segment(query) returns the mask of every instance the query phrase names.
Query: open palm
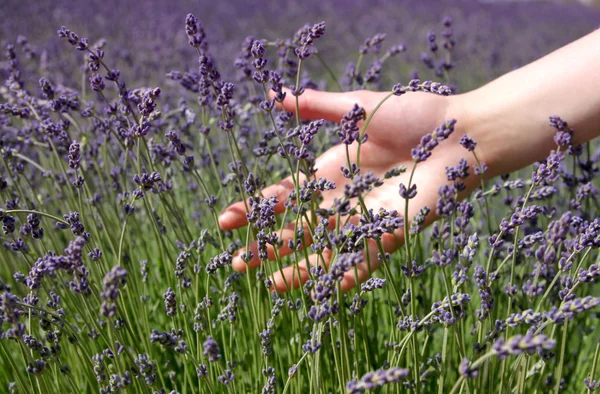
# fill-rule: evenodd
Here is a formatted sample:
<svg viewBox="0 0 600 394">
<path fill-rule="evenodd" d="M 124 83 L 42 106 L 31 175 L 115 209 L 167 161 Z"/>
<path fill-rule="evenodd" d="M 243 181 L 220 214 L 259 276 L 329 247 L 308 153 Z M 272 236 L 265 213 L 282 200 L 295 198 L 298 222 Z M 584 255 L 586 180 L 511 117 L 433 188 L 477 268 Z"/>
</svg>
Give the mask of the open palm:
<svg viewBox="0 0 600 394">
<path fill-rule="evenodd" d="M 369 124 L 367 131 L 369 138 L 360 150 L 360 169 L 362 174 L 372 173 L 381 180 L 386 172 L 395 167 L 404 166 L 410 170 L 400 176 L 385 180 L 383 185 L 374 189 L 366 195 L 364 202 L 368 209 L 378 210 L 382 208 L 404 212 L 405 202 L 398 191 L 399 183 L 408 184 L 409 173 L 414 164 L 410 150 L 417 145 L 423 135 L 432 131 L 448 118 L 450 110 L 448 98 L 427 93 L 414 92 L 391 98 L 379 108 Z M 424 206 L 435 207 L 439 187 L 447 183 L 445 168 L 455 164 L 468 153 L 458 145 L 459 133 L 454 133 L 449 140 L 440 144 L 428 160 L 418 164 L 412 183 L 417 185 L 418 194 L 409 204 L 409 220 Z M 363 107 L 368 115 L 387 94 L 365 91 L 342 93 L 331 93 L 308 90 L 299 98 L 300 116 L 306 119 L 323 119 L 338 122 L 356 104 Z M 336 183 L 336 188 L 322 193 L 323 200 L 321 207 L 330 208 L 335 200 L 344 197 L 344 184 L 351 181 L 342 175 L 340 168 L 346 165 L 346 145 L 341 144 L 331 148 L 316 160 L 317 177 L 327 179 Z M 312 255 L 308 260 L 299 263 L 300 273 L 293 265 L 275 273 L 274 284 L 279 291 L 286 290 L 286 286 L 298 286 L 300 282 L 308 279 L 308 268 L 318 262 L 317 255 Z M 243 202 L 239 202 L 227 207 L 218 219 L 222 229 L 234 229 L 247 225 L 246 212 Z M 294 188 L 291 178 L 287 178 L 263 190 L 263 196 L 277 195 L 279 203 L 275 207 L 276 213 L 282 213 L 285 209 L 283 204 Z M 384 234 L 382 241 L 385 252 L 391 252 L 400 246 L 404 239 L 403 228 L 395 234 Z M 287 240 L 294 239 L 294 226 L 289 226 L 282 231 L 283 246 L 279 250 L 278 256 L 284 256 L 293 252 L 287 246 Z M 377 268 L 379 251 L 375 242 L 369 248 L 371 269 Z M 341 284 L 342 289 L 348 289 L 355 285 L 355 272 L 347 272 Z M 241 257 L 242 250 L 237 253 L 232 262 L 233 268 L 239 271 L 246 271 L 246 264 Z M 358 281 L 364 281 L 369 275 L 368 265 L 364 262 L 358 265 Z M 248 264 L 252 268 L 260 265 L 256 243 L 249 245 L 254 257 Z M 295 108 L 295 98 L 289 98 L 284 103 L 285 109 L 293 112 Z M 351 160 L 355 162 L 357 154 L 357 143 L 349 146 Z M 331 261 L 332 253 L 326 249 L 322 256 L 328 265 Z M 269 259 L 275 259 L 276 255 L 269 244 Z M 427 218 L 427 223 L 434 221 L 435 216 L 433 211 Z M 311 242 L 309 232 L 305 231 L 307 245 Z M 335 217 L 331 217 L 330 226 L 335 226 Z M 475 185 L 472 180 L 467 186 L 470 190 Z"/>
</svg>

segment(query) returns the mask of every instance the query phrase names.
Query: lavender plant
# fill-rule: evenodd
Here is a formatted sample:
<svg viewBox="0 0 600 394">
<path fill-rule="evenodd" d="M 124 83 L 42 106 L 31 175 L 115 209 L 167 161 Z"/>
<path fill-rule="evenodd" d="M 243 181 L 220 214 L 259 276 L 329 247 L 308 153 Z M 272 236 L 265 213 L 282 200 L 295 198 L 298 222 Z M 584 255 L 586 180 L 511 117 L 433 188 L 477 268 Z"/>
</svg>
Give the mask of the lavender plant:
<svg viewBox="0 0 600 394">
<path fill-rule="evenodd" d="M 484 181 L 485 163 L 479 160 L 476 140 L 454 132 L 461 119 L 447 119 L 416 140 L 384 143 L 411 144 L 406 157 L 394 156 L 385 171 L 372 171 L 367 157 L 376 153 L 377 140 L 367 132 L 388 100 L 407 95 L 450 95 L 455 93 L 452 18 L 444 18 L 437 33 L 427 33 L 422 62 L 441 82 L 413 79 L 389 87 L 390 93 L 369 111 L 357 103 L 335 123 L 330 119 L 302 120 L 312 116 L 299 110 L 306 90 L 318 86 L 305 70 L 314 67 L 346 90 L 377 86 L 390 58 L 407 50 L 400 44 L 384 49 L 386 35 L 378 34 L 365 40 L 342 79 L 332 76 L 318 49 L 327 30 L 324 22 L 304 25 L 288 39 L 246 37 L 234 62 L 235 73 L 222 73 L 208 30 L 190 13 L 179 27 L 189 43 L 186 55 L 197 61 L 193 69 L 168 72 L 166 86 L 177 85 L 175 93 L 154 85 L 133 88 L 103 43 L 86 39 L 64 26 L 57 31 L 65 46 L 85 59 L 86 93 L 55 81 L 51 74 L 40 75 L 38 86 L 28 86 L 21 71 L 25 61 L 14 45 L 5 47 L 8 79 L 0 93 L 0 180 L 2 235 L 0 278 L 0 388 L 11 393 L 45 392 L 262 393 L 381 392 L 591 392 L 598 389 L 599 334 L 597 330 L 600 226 L 596 185 L 598 154 L 591 145 L 574 145 L 569 121 L 549 113 L 548 133 L 555 133 L 556 148 L 527 172 Z M 462 147 L 466 158 L 442 170 L 434 160 L 449 143 Z M 347 159 L 342 167 L 324 170 L 317 157 L 331 147 Z M 243 216 L 247 227 L 227 228 L 218 217 L 227 206 Z M 402 205 L 390 207 L 376 197 L 392 188 Z M 418 189 L 416 179 L 429 173 L 436 189 Z M 435 195 L 433 206 L 416 206 L 417 195 Z M 465 199 L 467 185 L 478 190 Z"/>
</svg>

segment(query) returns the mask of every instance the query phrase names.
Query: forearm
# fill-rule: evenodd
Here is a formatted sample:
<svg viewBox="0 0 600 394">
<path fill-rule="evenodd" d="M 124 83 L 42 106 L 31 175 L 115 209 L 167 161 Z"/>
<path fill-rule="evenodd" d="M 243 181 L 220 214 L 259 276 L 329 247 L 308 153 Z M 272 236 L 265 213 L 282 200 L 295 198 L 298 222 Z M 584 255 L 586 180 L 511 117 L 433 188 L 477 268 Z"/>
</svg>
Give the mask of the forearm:
<svg viewBox="0 0 600 394">
<path fill-rule="evenodd" d="M 490 168 L 489 177 L 514 171 L 546 157 L 555 146 L 553 139 L 554 134 L 548 125 L 550 115 L 557 115 L 566 120 L 575 131 L 574 142 L 580 144 L 588 141 L 600 134 L 600 29 L 524 67 L 509 73 L 474 91 L 450 98 L 451 113 L 459 120 L 460 131 L 471 135 L 478 143 L 478 151 Z"/>
</svg>

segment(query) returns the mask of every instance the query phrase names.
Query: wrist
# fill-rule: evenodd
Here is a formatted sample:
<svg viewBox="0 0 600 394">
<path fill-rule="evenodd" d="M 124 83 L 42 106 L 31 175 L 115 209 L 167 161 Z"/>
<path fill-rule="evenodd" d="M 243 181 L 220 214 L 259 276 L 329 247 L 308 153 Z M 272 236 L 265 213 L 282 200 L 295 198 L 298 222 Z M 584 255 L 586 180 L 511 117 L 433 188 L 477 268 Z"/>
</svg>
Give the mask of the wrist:
<svg viewBox="0 0 600 394">
<path fill-rule="evenodd" d="M 490 178 L 503 173 L 502 170 L 502 164 L 497 158 L 502 156 L 502 142 L 494 139 L 500 134 L 493 131 L 502 127 L 496 124 L 496 117 L 483 110 L 486 108 L 476 101 L 482 99 L 477 97 L 474 92 L 470 92 L 448 97 L 448 102 L 447 119 L 457 119 L 455 131 L 456 137 L 458 139 L 466 134 L 474 140 L 477 144 L 474 152 L 480 162 L 485 164 L 488 168 L 486 174 L 486 178 Z"/>
<path fill-rule="evenodd" d="M 481 88 L 470 92 L 450 97 L 449 109 L 457 120 L 457 133 L 459 137 L 467 133 L 477 144 L 475 152 L 479 160 L 487 165 L 488 169 L 485 175 L 486 179 L 518 170 L 531 164 L 535 161 L 544 159 L 554 147 L 553 135 L 548 126 L 548 117 L 552 114 L 546 114 L 540 109 L 527 104 L 533 101 L 525 97 L 514 96 L 492 84 L 488 84 Z"/>
</svg>

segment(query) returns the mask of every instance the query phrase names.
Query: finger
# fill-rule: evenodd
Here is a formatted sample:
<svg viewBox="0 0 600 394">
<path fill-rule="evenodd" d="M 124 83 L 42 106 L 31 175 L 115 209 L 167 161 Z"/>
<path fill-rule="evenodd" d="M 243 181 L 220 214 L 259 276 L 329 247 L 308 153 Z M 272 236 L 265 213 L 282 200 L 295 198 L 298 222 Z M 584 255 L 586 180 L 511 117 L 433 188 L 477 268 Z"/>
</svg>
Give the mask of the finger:
<svg viewBox="0 0 600 394">
<path fill-rule="evenodd" d="M 255 268 L 261 264 L 258 253 L 258 243 L 255 241 L 249 245 L 248 249 L 244 248 L 238 250 L 232 260 L 232 268 L 237 271 L 242 272 L 246 271 L 247 266 L 250 268 Z M 295 223 L 291 223 L 282 229 L 281 232 L 277 232 L 283 244 L 278 250 L 277 254 L 275 252 L 275 248 L 271 245 L 267 243 L 267 252 L 269 260 L 274 260 L 278 257 L 284 257 L 295 252 L 288 246 L 288 241 L 294 240 L 296 232 L 295 229 Z M 301 246 L 300 250 L 304 247 L 310 245 L 312 241 L 310 234 L 307 227 L 304 227 L 304 242 Z M 242 259 L 242 255 L 249 251 L 252 253 L 252 257 L 248 263 L 248 264 Z"/>
<path fill-rule="evenodd" d="M 343 279 L 340 284 L 340 289 L 344 292 L 348 291 L 354 288 L 359 284 L 367 280 L 374 271 L 379 268 L 380 264 L 381 264 L 378 257 L 379 251 L 374 242 L 370 242 L 368 250 L 369 258 L 367 261 L 367 251 L 364 252 L 363 260 L 364 261 L 356 265 L 356 271 L 352 269 L 344 273 Z"/>
<path fill-rule="evenodd" d="M 335 122 L 340 122 L 341 118 L 352 109 L 355 104 L 361 105 L 362 100 L 360 92 L 327 92 L 310 89 L 306 89 L 302 95 L 298 96 L 298 105 L 300 114 L 303 119 L 314 120 L 323 119 Z M 290 91 L 285 88 L 286 97 L 283 103 L 284 110 L 295 114 L 296 110 L 296 97 L 292 95 Z M 275 96 L 271 90 L 271 97 Z"/>
<path fill-rule="evenodd" d="M 248 225 L 246 205 L 249 209 L 248 201 L 238 201 L 225 209 L 218 218 L 220 228 L 224 230 L 230 230 L 242 227 Z M 276 195 L 278 201 L 274 208 L 276 214 L 284 212 L 285 208 L 284 204 L 290 194 L 294 189 L 294 186 L 291 177 L 289 177 L 277 183 L 269 186 L 262 190 L 262 194 L 265 198 Z"/>
<path fill-rule="evenodd" d="M 272 280 L 274 288 L 278 291 L 286 291 L 298 288 L 301 283 L 305 283 L 310 276 L 309 271 L 311 267 L 324 263 L 329 267 L 331 261 L 332 251 L 326 248 L 321 257 L 316 255 L 309 256 L 308 260 L 303 260 L 296 265 L 290 266 L 274 272 Z M 356 266 L 356 270 L 352 269 L 344 273 L 342 280 L 340 283 L 340 289 L 345 292 L 350 290 L 369 278 L 371 273 L 377 269 L 381 264 L 378 258 L 379 250 L 373 241 L 368 249 L 369 259 L 367 261 L 367 251 L 363 252 L 363 261 Z"/>
<path fill-rule="evenodd" d="M 308 257 L 308 260 L 303 260 L 297 264 L 275 271 L 272 276 L 273 286 L 277 291 L 283 292 L 298 288 L 302 284 L 306 282 L 310 276 L 309 272 L 310 268 L 323 263 L 327 266 L 329 266 L 332 254 L 331 250 L 325 249 L 320 256 L 315 254 Z"/>
</svg>

